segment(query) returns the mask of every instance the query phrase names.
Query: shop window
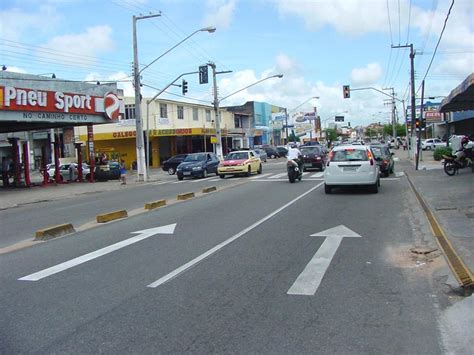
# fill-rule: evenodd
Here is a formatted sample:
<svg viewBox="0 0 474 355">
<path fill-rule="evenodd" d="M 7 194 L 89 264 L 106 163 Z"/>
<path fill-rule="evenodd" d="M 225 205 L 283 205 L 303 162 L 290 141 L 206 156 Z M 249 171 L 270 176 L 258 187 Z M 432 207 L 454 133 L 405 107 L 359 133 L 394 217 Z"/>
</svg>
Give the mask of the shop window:
<svg viewBox="0 0 474 355">
<path fill-rule="evenodd" d="M 256 114 L 255 117 L 255 123 L 258 125 L 262 124 L 262 116 L 260 114 Z"/>
<path fill-rule="evenodd" d="M 211 110 L 207 110 L 205 111 L 206 117 L 206 122 L 211 122 Z"/>
<path fill-rule="evenodd" d="M 135 119 L 135 105 L 133 104 L 128 104 L 126 105 L 125 106 L 125 115 L 124 119 L 127 120 L 131 119 Z"/>
<path fill-rule="evenodd" d="M 177 118 L 180 119 L 184 119 L 184 107 L 182 105 L 178 105 L 177 108 Z"/>
<path fill-rule="evenodd" d="M 199 120 L 198 113 L 198 108 L 193 108 L 193 119 L 194 121 L 198 121 Z"/>
<path fill-rule="evenodd" d="M 168 117 L 167 108 L 167 104 L 161 103 L 160 104 L 160 118 L 166 118 Z"/>
<path fill-rule="evenodd" d="M 241 117 L 237 117 L 239 116 L 235 117 L 234 118 L 234 122 L 235 128 L 242 128 Z"/>
</svg>

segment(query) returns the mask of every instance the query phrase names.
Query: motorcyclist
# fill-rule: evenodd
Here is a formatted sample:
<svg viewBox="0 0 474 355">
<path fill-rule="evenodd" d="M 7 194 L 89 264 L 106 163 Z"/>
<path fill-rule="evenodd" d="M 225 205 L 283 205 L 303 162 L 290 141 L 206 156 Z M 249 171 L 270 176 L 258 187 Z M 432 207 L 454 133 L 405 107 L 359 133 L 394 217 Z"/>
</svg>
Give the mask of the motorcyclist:
<svg viewBox="0 0 474 355">
<path fill-rule="evenodd" d="M 461 140 L 461 145 L 460 149 L 455 152 L 454 155 L 457 158 L 455 158 L 459 163 L 462 159 L 462 158 L 466 157 L 466 153 L 465 151 L 467 148 L 467 144 L 469 143 L 469 139 L 467 136 L 463 136 Z"/>
<path fill-rule="evenodd" d="M 288 150 L 287 157 L 288 161 L 292 160 L 296 162 L 297 163 L 300 170 L 301 171 L 303 171 L 303 167 L 302 154 L 300 150 L 298 148 L 296 144 L 291 144 L 290 147 L 289 152 Z"/>
</svg>

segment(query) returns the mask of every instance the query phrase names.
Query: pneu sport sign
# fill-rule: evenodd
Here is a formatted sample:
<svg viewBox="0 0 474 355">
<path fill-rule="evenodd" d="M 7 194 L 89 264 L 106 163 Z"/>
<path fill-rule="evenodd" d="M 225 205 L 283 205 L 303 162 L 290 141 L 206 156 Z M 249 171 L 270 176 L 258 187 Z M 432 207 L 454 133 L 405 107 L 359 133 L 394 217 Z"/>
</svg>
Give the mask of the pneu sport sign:
<svg viewBox="0 0 474 355">
<path fill-rule="evenodd" d="M 9 120 L 21 121 L 66 122 L 75 122 L 104 123 L 104 120 L 111 122 L 117 121 L 124 112 L 124 106 L 123 101 L 118 98 L 117 95 L 111 92 L 106 93 L 103 97 L 80 93 L 41 90 L 37 89 L 21 88 L 10 86 L 0 86 L 0 110 L 5 118 Z"/>
</svg>

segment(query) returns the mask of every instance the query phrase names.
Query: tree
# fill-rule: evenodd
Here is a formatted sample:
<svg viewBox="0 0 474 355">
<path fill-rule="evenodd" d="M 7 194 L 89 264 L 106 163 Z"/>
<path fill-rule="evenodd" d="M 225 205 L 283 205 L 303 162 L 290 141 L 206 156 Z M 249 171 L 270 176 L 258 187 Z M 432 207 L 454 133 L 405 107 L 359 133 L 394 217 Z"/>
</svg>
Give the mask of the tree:
<svg viewBox="0 0 474 355">
<path fill-rule="evenodd" d="M 296 136 L 295 132 L 293 131 L 295 130 L 291 130 L 291 133 L 289 134 L 288 141 L 290 141 L 286 143 L 293 142 L 298 142 L 300 141 L 300 137 Z"/>
<path fill-rule="evenodd" d="M 326 132 L 326 141 L 330 141 L 332 142 L 336 140 L 337 140 L 337 131 L 335 129 L 327 128 L 325 132 Z"/>
</svg>

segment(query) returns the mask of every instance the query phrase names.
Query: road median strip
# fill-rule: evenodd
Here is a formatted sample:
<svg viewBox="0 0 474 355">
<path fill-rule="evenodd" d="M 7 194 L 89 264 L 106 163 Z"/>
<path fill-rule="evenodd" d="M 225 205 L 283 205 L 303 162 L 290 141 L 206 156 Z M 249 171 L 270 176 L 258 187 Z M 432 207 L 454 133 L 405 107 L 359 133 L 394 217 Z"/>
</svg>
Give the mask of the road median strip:
<svg viewBox="0 0 474 355">
<path fill-rule="evenodd" d="M 97 223 L 105 223 L 114 220 L 122 218 L 128 217 L 127 211 L 125 210 L 119 210 L 117 211 L 116 211 L 104 214 L 98 215 L 97 214 L 96 219 Z"/>
<path fill-rule="evenodd" d="M 36 231 L 35 235 L 35 239 L 38 240 L 45 240 L 76 232 L 72 224 L 70 223 L 65 223 L 67 224 L 62 224 L 54 226 L 52 226 L 42 229 Z"/>
<path fill-rule="evenodd" d="M 162 200 L 155 201 L 147 203 L 145 203 L 144 209 L 146 210 L 150 210 L 155 209 L 159 207 L 167 205 L 166 204 L 166 200 L 162 199 Z"/>
<path fill-rule="evenodd" d="M 212 187 L 207 187 L 202 190 L 202 193 L 208 193 L 214 191 L 218 190 L 217 189 L 215 186 L 210 186 Z"/>
</svg>

